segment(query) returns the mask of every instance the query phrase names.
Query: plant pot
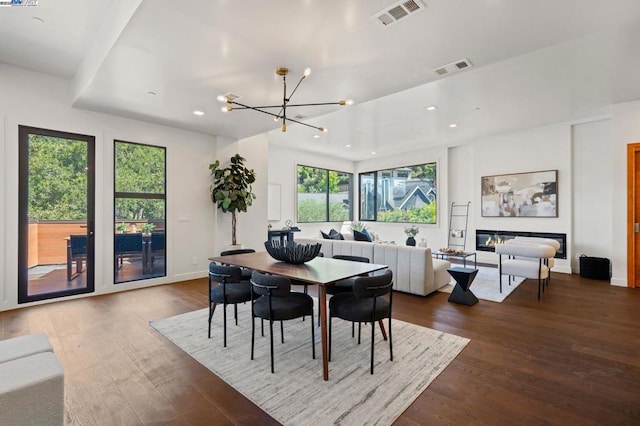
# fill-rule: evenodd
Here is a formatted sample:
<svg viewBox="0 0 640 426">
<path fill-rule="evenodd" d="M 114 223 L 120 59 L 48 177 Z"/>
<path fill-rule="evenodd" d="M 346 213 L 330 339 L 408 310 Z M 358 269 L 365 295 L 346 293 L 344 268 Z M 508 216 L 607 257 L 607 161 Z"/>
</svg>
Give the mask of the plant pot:
<svg viewBox="0 0 640 426">
<path fill-rule="evenodd" d="M 416 242 L 415 238 L 410 236 L 410 237 L 407 238 L 406 243 L 407 246 L 416 246 Z"/>
</svg>

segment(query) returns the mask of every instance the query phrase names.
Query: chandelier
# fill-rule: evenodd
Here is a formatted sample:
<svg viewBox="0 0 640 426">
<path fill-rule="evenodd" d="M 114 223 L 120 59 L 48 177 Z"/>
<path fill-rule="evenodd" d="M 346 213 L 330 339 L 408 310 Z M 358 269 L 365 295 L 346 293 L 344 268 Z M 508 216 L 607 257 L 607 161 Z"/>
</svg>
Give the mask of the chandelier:
<svg viewBox="0 0 640 426">
<path fill-rule="evenodd" d="M 286 132 L 287 126 L 287 122 L 292 122 L 316 129 L 322 132 L 328 132 L 325 127 L 311 125 L 289 117 L 287 115 L 287 108 L 298 107 L 332 105 L 350 105 L 354 102 L 350 100 L 342 100 L 335 102 L 309 103 L 303 104 L 289 104 L 290 100 L 304 79 L 308 77 L 311 72 L 311 68 L 306 68 L 300 79 L 291 93 L 287 96 L 287 86 L 286 77 L 289 71 L 287 67 L 280 67 L 276 69 L 276 74 L 282 77 L 283 83 L 283 98 L 281 104 L 275 105 L 258 106 L 254 107 L 237 102 L 232 97 L 221 95 L 217 97 L 218 101 L 230 104 L 222 108 L 222 112 L 230 112 L 236 110 L 248 109 L 272 116 L 276 122 L 282 120 L 281 128 L 282 132 Z M 270 112 L 265 109 L 279 108 L 279 113 Z"/>
</svg>

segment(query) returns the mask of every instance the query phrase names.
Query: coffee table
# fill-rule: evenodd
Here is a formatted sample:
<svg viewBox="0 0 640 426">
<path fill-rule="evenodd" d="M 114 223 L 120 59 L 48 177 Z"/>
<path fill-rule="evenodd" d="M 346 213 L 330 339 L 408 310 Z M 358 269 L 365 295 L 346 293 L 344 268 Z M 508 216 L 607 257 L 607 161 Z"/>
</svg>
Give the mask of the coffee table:
<svg viewBox="0 0 640 426">
<path fill-rule="evenodd" d="M 471 292 L 469 288 L 478 272 L 477 269 L 456 267 L 447 270 L 452 277 L 456 280 L 455 286 L 448 300 L 450 302 L 462 304 L 470 306 L 478 303 L 477 297 Z"/>
</svg>

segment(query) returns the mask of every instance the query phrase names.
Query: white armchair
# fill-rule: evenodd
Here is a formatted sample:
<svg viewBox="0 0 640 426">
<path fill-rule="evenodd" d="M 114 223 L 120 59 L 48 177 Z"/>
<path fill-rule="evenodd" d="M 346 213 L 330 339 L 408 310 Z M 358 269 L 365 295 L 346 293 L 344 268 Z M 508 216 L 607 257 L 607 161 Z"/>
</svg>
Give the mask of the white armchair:
<svg viewBox="0 0 640 426">
<path fill-rule="evenodd" d="M 516 276 L 525 278 L 538 280 L 538 299 L 540 299 L 541 288 L 544 291 L 544 285 L 549 276 L 549 269 L 546 260 L 555 256 L 555 249 L 551 246 L 543 244 L 509 242 L 511 243 L 499 244 L 495 246 L 495 251 L 499 256 L 499 268 L 500 292 L 502 292 L 502 275 Z M 503 256 L 507 256 L 507 259 L 503 260 Z"/>
</svg>

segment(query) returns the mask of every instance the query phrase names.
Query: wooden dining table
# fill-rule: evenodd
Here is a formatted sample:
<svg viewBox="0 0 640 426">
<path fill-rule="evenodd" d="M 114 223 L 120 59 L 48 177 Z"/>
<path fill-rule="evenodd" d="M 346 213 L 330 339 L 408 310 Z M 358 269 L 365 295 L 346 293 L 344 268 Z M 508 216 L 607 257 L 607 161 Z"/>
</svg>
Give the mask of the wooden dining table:
<svg viewBox="0 0 640 426">
<path fill-rule="evenodd" d="M 208 258 L 211 261 L 253 269 L 261 272 L 288 277 L 288 278 L 319 285 L 319 298 L 323 372 L 324 381 L 329 379 L 328 356 L 327 307 L 326 302 L 327 298 L 326 287 L 344 279 L 388 268 L 387 265 L 369 263 L 355 262 L 323 257 L 317 257 L 310 261 L 303 264 L 291 264 L 273 259 L 267 252 L 255 252 L 235 255 L 212 257 Z"/>
</svg>

